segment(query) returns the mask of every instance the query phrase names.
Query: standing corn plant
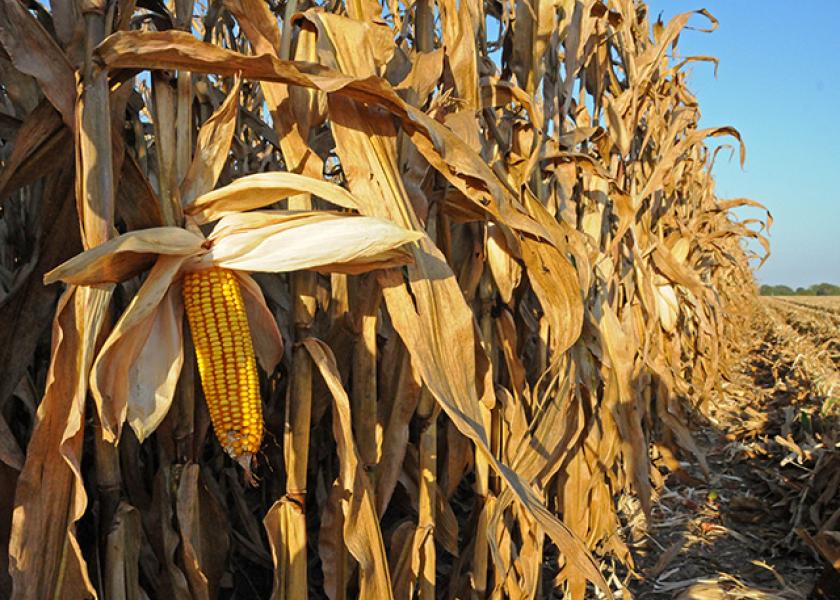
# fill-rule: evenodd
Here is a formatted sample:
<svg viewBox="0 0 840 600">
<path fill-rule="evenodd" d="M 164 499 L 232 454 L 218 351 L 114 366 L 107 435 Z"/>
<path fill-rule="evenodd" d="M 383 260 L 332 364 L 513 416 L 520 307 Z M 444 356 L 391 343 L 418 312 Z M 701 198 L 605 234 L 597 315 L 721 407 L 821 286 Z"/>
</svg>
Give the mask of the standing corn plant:
<svg viewBox="0 0 840 600">
<path fill-rule="evenodd" d="M 651 24 L 644 2 L 587 0 L 506 4 L 490 1 L 341 2 L 81 3 L 54 0 L 48 7 L 1 0 L 2 178 L 3 236 L 32 235 L 39 252 L 0 255 L 6 279 L 36 282 L 4 290 L 0 312 L 38 289 L 37 306 L 46 313 L 55 297 L 40 291 L 40 277 L 69 284 L 55 312 L 49 372 L 38 348 L 45 326 L 9 329 L 25 343 L 24 359 L 0 354 L 0 370 L 15 383 L 0 385 L 0 474 L 16 489 L 14 506 L 0 506 L 0 546 L 9 547 L 11 581 L 0 581 L 17 598 L 351 598 L 538 598 L 559 589 L 573 599 L 615 592 L 602 574 L 634 568 L 626 524 L 647 520 L 666 472 L 680 468 L 679 453 L 707 466 L 691 434 L 691 415 L 713 404 L 737 336 L 736 312 L 755 292 L 745 237 L 767 244 L 753 221 L 737 221 L 732 209 L 762 206 L 747 199 L 719 200 L 714 193 L 712 136 L 739 136 L 733 128 L 699 129 L 700 108 L 685 84 L 684 66 L 708 57 L 678 57 L 677 40 L 691 17 L 717 22 L 705 11 Z M 85 251 L 70 259 L 55 248 L 80 229 Z M 16 235 L 9 229 L 40 204 L 43 216 Z M 71 143 L 76 149 L 76 187 L 62 153 Z M 36 416 L 25 407 L 33 389 L 43 394 Z M 51 214 L 62 214 L 66 226 L 49 230 Z"/>
<path fill-rule="evenodd" d="M 254 353 L 267 373 L 272 373 L 282 356 L 282 342 L 277 325 L 251 272 L 283 272 L 301 269 L 356 273 L 407 263 L 410 254 L 398 248 L 419 236 L 379 219 L 326 212 L 255 211 L 223 215 L 206 239 L 188 215 L 193 230 L 170 227 L 129 232 L 81 254 L 46 275 L 45 283 L 60 281 L 77 285 L 116 283 L 136 276 L 154 258 L 153 268 L 102 347 L 92 371 L 92 390 L 107 440 L 117 441 L 123 421 L 128 421 L 140 442 L 156 429 L 170 408 L 183 360 L 182 323 L 185 309 L 193 333 L 199 370 L 214 430 L 225 451 L 250 473 L 251 458 L 259 451 L 263 427 Z M 203 219 L 213 215 L 212 205 L 230 206 L 238 195 L 260 186 L 264 193 L 267 184 L 277 190 L 309 189 L 307 182 L 277 174 L 275 178 L 256 176 L 239 180 L 185 207 L 187 213 L 200 209 Z M 336 188 L 332 195 L 345 202 L 352 197 Z"/>
</svg>

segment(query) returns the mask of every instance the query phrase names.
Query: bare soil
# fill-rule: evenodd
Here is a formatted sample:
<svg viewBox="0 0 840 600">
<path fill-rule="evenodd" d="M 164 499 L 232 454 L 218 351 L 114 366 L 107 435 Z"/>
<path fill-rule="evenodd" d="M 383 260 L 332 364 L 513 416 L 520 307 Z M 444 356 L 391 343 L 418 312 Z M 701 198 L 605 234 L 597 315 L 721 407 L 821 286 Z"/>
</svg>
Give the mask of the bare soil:
<svg viewBox="0 0 840 600">
<path fill-rule="evenodd" d="M 840 381 L 834 352 L 840 335 L 829 310 L 820 318 L 818 306 L 802 307 L 780 300 L 764 299 L 745 336 L 748 342 L 721 395 L 707 412 L 708 421 L 691 426 L 698 444 L 705 451 L 710 471 L 708 479 L 694 461 L 683 463 L 683 469 L 667 477 L 649 524 L 632 523 L 630 534 L 639 560 L 627 586 L 635 598 L 723 599 L 748 598 L 775 599 L 840 598 L 840 576 L 829 560 L 840 566 L 840 532 L 840 456 L 838 412 Z"/>
</svg>

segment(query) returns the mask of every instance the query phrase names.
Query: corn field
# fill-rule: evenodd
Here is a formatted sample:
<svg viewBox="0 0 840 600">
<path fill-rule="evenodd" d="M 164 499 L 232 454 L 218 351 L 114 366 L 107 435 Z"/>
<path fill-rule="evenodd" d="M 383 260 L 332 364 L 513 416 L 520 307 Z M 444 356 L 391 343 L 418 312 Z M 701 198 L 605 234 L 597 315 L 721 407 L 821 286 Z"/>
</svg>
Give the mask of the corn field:
<svg viewBox="0 0 840 600">
<path fill-rule="evenodd" d="M 534 0 L 530 2 L 232 0 L 216 1 L 1 0 L 0 5 L 0 160 L 0 595 L 18 599 L 361 598 L 625 598 L 635 558 L 624 531 L 629 519 L 649 519 L 663 481 L 683 460 L 709 470 L 692 434 L 691 420 L 713 406 L 756 290 L 751 271 L 768 252 L 764 231 L 771 218 L 739 220 L 732 209 L 762 206 L 753 200 L 717 198 L 711 171 L 719 152 L 706 141 L 726 136 L 744 164 L 744 145 L 733 127 L 699 128 L 700 107 L 686 84 L 686 69 L 715 58 L 679 55 L 678 42 L 687 27 L 711 32 L 718 22 L 705 9 L 659 22 L 641 0 Z"/>
</svg>

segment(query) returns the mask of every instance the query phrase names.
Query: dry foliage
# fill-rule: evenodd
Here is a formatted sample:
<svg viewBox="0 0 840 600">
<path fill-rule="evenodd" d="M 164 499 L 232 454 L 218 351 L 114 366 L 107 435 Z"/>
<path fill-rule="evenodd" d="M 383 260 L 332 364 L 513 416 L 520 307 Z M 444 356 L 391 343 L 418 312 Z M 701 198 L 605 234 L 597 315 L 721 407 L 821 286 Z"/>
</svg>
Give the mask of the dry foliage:
<svg viewBox="0 0 840 600">
<path fill-rule="evenodd" d="M 705 421 L 692 429 L 692 435 L 705 450 L 711 473 L 703 480 L 697 465 L 684 464 L 686 470 L 669 479 L 660 492 L 647 538 L 637 543 L 638 563 L 646 578 L 637 588 L 640 598 L 760 598 L 768 600 L 798 600 L 835 597 L 840 587 L 840 470 L 840 404 L 840 373 L 832 363 L 830 349 L 838 347 L 838 332 L 831 308 L 840 298 L 825 302 L 764 297 L 744 320 L 745 337 L 732 356 L 732 368 L 716 394 Z"/>
<path fill-rule="evenodd" d="M 580 0 L 520 2 L 329 2 L 234 0 L 212 3 L 54 0 L 48 5 L 1 0 L 2 154 L 0 248 L 0 474 L 4 491 L 0 544 L 8 546 L 10 582 L 0 573 L 0 593 L 13 589 L 14 598 L 333 598 L 535 598 L 560 588 L 574 599 L 611 590 L 602 573 L 608 563 L 633 566 L 615 499 L 624 492 L 635 496 L 648 516 L 663 474 L 650 462 L 650 447 L 705 462 L 691 435 L 687 415 L 711 403 L 744 307 L 755 293 L 744 237 L 760 241 L 764 222 L 738 221 L 730 211 L 755 201 L 717 199 L 710 171 L 717 154 L 704 145 L 710 136 L 740 136 L 732 127 L 700 129 L 698 104 L 685 85 L 684 66 L 710 57 L 675 58 L 677 40 L 690 20 L 717 22 L 705 11 L 651 24 L 644 2 Z M 260 359 L 266 433 L 252 488 L 212 435 L 178 294 L 184 269 L 211 264 L 235 270 L 240 277 Z"/>
</svg>

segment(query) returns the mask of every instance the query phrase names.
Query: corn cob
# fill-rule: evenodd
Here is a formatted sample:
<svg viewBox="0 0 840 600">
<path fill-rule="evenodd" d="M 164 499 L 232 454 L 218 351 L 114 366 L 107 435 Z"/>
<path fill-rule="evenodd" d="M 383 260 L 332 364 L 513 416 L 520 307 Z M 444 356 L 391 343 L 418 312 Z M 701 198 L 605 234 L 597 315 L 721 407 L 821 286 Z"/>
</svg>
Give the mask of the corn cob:
<svg viewBox="0 0 840 600">
<path fill-rule="evenodd" d="M 215 433 L 226 452 L 248 470 L 251 458 L 260 448 L 263 432 L 262 411 L 253 345 L 239 283 L 231 270 L 218 267 L 184 274 L 183 294 L 186 311 L 193 338 L 202 386 Z"/>
</svg>

